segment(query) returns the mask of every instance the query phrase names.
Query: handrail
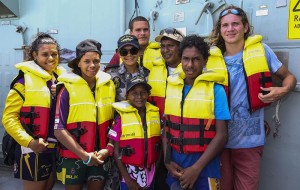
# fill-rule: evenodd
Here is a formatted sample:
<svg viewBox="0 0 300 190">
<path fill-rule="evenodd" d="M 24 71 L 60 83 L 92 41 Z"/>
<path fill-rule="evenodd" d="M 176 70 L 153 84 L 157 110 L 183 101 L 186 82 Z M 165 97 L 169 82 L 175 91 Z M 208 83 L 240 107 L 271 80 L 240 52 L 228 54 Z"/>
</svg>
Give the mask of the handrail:
<svg viewBox="0 0 300 190">
<path fill-rule="evenodd" d="M 213 7 L 213 3 L 209 2 L 205 2 L 203 7 L 201 11 L 200 10 L 200 14 L 195 24 L 196 25 L 197 25 L 199 21 L 202 16 L 203 12 L 207 11 L 209 9 L 207 8 L 212 8 Z"/>
</svg>

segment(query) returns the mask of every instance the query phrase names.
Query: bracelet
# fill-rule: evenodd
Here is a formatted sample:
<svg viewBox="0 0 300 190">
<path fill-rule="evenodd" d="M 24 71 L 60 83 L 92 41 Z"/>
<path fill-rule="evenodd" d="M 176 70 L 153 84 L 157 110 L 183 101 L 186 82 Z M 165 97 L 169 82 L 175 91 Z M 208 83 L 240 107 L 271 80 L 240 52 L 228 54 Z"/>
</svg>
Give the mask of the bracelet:
<svg viewBox="0 0 300 190">
<path fill-rule="evenodd" d="M 114 145 L 110 143 L 108 143 L 106 147 L 107 151 L 108 149 L 109 155 L 109 156 L 113 156 L 114 150 Z"/>
<path fill-rule="evenodd" d="M 110 146 L 114 148 L 114 145 L 112 143 L 108 143 L 107 146 Z"/>
<path fill-rule="evenodd" d="M 83 164 L 87 165 L 90 164 L 92 158 L 92 154 L 90 153 L 88 153 L 89 156 L 88 161 L 84 162 L 86 161 L 82 160 Z"/>
</svg>

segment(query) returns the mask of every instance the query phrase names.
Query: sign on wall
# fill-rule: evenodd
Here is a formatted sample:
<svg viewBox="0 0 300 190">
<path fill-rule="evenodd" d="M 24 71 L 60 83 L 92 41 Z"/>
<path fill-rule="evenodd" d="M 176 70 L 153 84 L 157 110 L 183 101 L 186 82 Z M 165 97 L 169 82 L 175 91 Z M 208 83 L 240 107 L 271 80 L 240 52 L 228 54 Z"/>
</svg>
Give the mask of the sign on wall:
<svg viewBox="0 0 300 190">
<path fill-rule="evenodd" d="M 300 39 L 300 0 L 290 0 L 289 12 L 288 29 L 288 39 Z"/>
</svg>

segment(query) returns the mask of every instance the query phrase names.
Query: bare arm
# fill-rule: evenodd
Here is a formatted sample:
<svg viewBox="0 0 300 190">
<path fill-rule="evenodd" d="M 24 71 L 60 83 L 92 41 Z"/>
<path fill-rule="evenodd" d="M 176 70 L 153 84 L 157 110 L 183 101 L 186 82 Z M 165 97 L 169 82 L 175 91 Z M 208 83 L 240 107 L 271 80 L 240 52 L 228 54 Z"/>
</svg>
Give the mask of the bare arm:
<svg viewBox="0 0 300 190">
<path fill-rule="evenodd" d="M 55 129 L 54 132 L 55 137 L 57 138 L 60 143 L 61 143 L 68 149 L 74 153 L 84 161 L 87 161 L 89 158 L 89 154 L 93 154 L 92 155 L 91 161 L 89 165 L 94 165 L 101 164 L 104 162 L 97 158 L 97 155 L 92 152 L 90 153 L 86 152 L 73 138 L 71 134 L 65 129 Z"/>
<path fill-rule="evenodd" d="M 97 155 L 98 159 L 99 159 L 104 162 L 109 155 L 110 154 L 110 150 L 108 148 L 109 143 L 111 147 L 112 145 L 112 150 L 114 147 L 114 141 L 110 139 L 109 140 L 107 147 L 102 149 L 98 151 L 96 155 Z"/>
<path fill-rule="evenodd" d="M 183 168 L 176 163 L 171 160 L 170 163 L 166 163 L 165 161 L 165 165 L 170 174 L 171 175 L 176 178 L 180 178 L 182 176 L 182 172 Z M 163 151 L 164 159 L 166 159 L 167 144 L 166 131 L 164 127 L 162 141 L 163 147 Z"/>
<path fill-rule="evenodd" d="M 196 181 L 200 173 L 207 164 L 219 154 L 225 145 L 227 141 L 227 122 L 223 120 L 216 120 L 216 134 L 215 136 L 212 140 L 207 147 L 205 151 L 197 161 L 190 167 L 183 169 L 183 173 L 181 177 L 180 178 L 180 183 L 181 187 L 185 189 L 188 188 L 193 188 L 194 184 Z"/>
<path fill-rule="evenodd" d="M 282 87 L 278 87 L 262 88 L 261 89 L 265 91 L 269 91 L 269 93 L 265 95 L 264 95 L 261 93 L 258 94 L 259 99 L 265 103 L 271 103 L 276 101 L 284 97 L 286 94 L 294 89 L 297 82 L 297 81 L 294 75 L 283 65 L 282 65 L 275 74 L 277 76 L 282 80 Z"/>
</svg>

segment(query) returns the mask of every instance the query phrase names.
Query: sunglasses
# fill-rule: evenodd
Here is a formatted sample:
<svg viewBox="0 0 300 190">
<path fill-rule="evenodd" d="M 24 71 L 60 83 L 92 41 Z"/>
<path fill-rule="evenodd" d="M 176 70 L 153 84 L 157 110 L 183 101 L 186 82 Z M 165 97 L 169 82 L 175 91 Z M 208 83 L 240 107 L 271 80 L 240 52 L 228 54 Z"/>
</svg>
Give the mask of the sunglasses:
<svg viewBox="0 0 300 190">
<path fill-rule="evenodd" d="M 161 30 L 159 35 L 163 35 L 164 33 L 176 35 L 179 35 L 183 37 L 183 35 L 174 28 L 168 28 Z"/>
<path fill-rule="evenodd" d="M 239 10 L 235 9 L 226 9 L 228 10 L 223 10 L 220 14 L 220 18 L 221 18 L 230 13 L 236 15 L 240 15 L 241 13 Z"/>
<path fill-rule="evenodd" d="M 121 56 L 127 56 L 129 52 L 131 55 L 137 55 L 139 51 L 139 49 L 134 47 L 130 49 L 120 49 L 119 52 Z"/>
</svg>

